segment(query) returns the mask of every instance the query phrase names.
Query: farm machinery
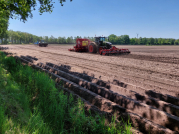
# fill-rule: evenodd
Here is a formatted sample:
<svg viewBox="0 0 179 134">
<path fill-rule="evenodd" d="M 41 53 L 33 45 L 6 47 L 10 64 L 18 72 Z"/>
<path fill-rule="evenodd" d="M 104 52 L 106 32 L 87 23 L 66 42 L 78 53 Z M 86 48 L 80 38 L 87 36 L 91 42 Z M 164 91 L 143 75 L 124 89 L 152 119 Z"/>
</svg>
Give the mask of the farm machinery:
<svg viewBox="0 0 179 134">
<path fill-rule="evenodd" d="M 40 46 L 38 47 L 47 47 L 48 43 L 47 44 L 44 40 L 40 40 L 42 41 L 39 41 L 38 45 Z"/>
<path fill-rule="evenodd" d="M 124 54 L 128 54 L 131 52 L 127 49 L 119 49 L 114 46 L 111 45 L 113 44 L 104 40 L 108 39 L 107 37 L 103 37 L 99 36 L 101 37 L 95 37 L 95 42 L 92 41 L 88 39 L 84 39 L 80 38 L 76 39 L 76 47 L 75 45 L 73 49 L 67 49 L 70 51 L 81 52 L 98 53 L 101 55 L 111 55 Z"/>
</svg>

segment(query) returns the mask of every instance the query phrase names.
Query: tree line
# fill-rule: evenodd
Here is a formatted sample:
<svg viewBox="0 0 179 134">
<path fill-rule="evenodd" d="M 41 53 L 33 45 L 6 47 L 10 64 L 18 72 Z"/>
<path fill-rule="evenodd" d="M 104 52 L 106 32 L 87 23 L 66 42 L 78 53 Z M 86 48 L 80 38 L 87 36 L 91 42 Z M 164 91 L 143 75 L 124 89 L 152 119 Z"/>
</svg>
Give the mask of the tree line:
<svg viewBox="0 0 179 134">
<path fill-rule="evenodd" d="M 0 39 L 1 44 L 33 44 L 38 41 L 43 40 L 46 42 L 48 42 L 50 44 L 75 44 L 77 38 L 87 38 L 93 41 L 96 39 L 93 37 L 83 37 L 79 36 L 73 37 L 60 37 L 56 38 L 53 36 L 47 37 L 49 36 L 38 36 L 25 32 L 15 31 L 11 30 L 7 30 L 3 36 L 4 37 Z M 137 38 L 129 38 L 129 35 L 125 35 L 117 36 L 113 34 L 112 34 L 108 36 L 109 42 L 113 43 L 111 44 L 128 45 L 179 45 L 179 39 L 165 38 L 141 38 L 143 37 Z"/>
<path fill-rule="evenodd" d="M 2 36 L 0 39 L 0 43 L 3 44 L 33 44 L 38 41 L 43 40 L 46 42 L 48 42 L 50 44 L 72 44 L 76 43 L 76 39 L 79 38 L 87 38 L 93 41 L 95 40 L 94 37 L 84 37 L 78 36 L 74 37 L 70 36 L 72 37 L 60 37 L 56 38 L 53 36 L 47 37 L 49 36 L 38 36 L 25 32 L 9 30 L 6 31 L 6 36 Z"/>
<path fill-rule="evenodd" d="M 167 38 L 145 38 L 147 37 L 141 38 L 143 37 L 135 38 L 129 38 L 129 35 L 125 35 L 117 36 L 113 34 L 112 34 L 110 35 L 109 36 L 109 41 L 114 44 L 122 44 L 129 45 L 127 44 L 134 45 L 179 45 L 179 39 Z"/>
<path fill-rule="evenodd" d="M 85 38 L 89 39 L 93 41 L 95 40 L 94 37 L 83 37 L 79 36 L 73 37 L 72 36 L 65 38 L 67 37 L 60 37 L 56 38 L 51 35 L 50 37 L 46 36 L 41 37 L 43 41 L 44 40 L 46 42 L 48 42 L 50 44 L 72 44 L 76 43 L 76 39 L 79 38 Z"/>
<path fill-rule="evenodd" d="M 7 31 L 9 24 L 9 15 L 8 17 L 9 11 L 3 10 L 2 6 L 1 5 L 1 1 L 0 3 L 0 37 L 1 41 L 3 38 L 7 38 L 8 34 L 7 35 Z"/>
</svg>

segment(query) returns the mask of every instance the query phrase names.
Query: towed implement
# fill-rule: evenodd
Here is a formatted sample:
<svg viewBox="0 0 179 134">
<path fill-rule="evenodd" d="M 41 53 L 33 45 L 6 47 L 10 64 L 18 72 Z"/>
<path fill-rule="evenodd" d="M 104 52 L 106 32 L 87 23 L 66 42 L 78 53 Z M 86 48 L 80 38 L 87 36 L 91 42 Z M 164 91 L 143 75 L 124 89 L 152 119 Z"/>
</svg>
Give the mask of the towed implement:
<svg viewBox="0 0 179 134">
<path fill-rule="evenodd" d="M 76 41 L 76 47 L 75 45 L 73 49 L 68 49 L 69 51 L 82 52 L 99 53 L 101 55 L 113 55 L 124 54 L 128 54 L 131 52 L 127 49 L 119 49 L 114 46 L 112 46 L 112 43 L 105 41 L 107 38 L 108 37 L 95 37 L 95 42 L 91 41 L 92 40 L 79 38 Z"/>
</svg>

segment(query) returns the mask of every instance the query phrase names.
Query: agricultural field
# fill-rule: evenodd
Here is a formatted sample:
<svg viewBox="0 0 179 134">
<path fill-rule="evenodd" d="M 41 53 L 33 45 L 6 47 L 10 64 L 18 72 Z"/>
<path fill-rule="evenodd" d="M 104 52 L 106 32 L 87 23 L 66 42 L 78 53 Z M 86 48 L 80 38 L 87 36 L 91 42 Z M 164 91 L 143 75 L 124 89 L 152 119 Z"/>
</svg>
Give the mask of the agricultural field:
<svg viewBox="0 0 179 134">
<path fill-rule="evenodd" d="M 2 51 L 10 53 L 34 64 L 56 75 L 58 84 L 59 80 L 64 86 L 78 95 L 100 110 L 113 114 L 117 113 L 117 117 L 129 118 L 135 128 L 144 133 L 148 132 L 153 133 L 175 133 L 179 132 L 179 64 L 179 46 L 129 46 L 115 45 L 119 48 L 128 48 L 132 53 L 128 55 L 108 56 L 103 56 L 96 54 L 69 52 L 68 49 L 73 47 L 73 45 L 50 45 L 47 47 L 39 47 L 36 45 L 1 45 Z"/>
</svg>

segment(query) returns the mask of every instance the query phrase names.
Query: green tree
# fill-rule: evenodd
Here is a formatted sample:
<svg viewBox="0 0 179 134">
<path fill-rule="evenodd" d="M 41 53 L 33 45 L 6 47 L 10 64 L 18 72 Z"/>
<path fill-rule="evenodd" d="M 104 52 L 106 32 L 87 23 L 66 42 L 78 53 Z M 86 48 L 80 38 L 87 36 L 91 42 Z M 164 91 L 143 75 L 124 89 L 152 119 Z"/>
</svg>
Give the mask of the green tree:
<svg viewBox="0 0 179 134">
<path fill-rule="evenodd" d="M 170 44 L 173 45 L 174 45 L 175 39 L 170 39 Z"/>
<path fill-rule="evenodd" d="M 14 18 L 18 18 L 24 22 L 28 20 L 27 19 L 28 17 L 32 18 L 33 17 L 32 12 L 34 10 L 36 10 L 37 2 L 37 0 L 0 0 L 0 12 L 8 11 L 4 14 L 5 16 L 3 17 L 7 18 L 11 17 L 12 19 Z M 40 15 L 45 12 L 50 12 L 50 13 L 52 12 L 54 7 L 53 4 L 54 2 L 51 0 L 38 0 L 39 4 L 40 4 L 40 8 L 39 9 Z M 63 5 L 64 0 L 59 0 L 61 4 L 62 7 Z M 73 0 L 69 0 L 71 1 Z"/>
<path fill-rule="evenodd" d="M 176 40 L 175 39 L 174 45 L 178 45 L 178 41 Z"/>
<path fill-rule="evenodd" d="M 48 36 L 45 36 L 44 38 L 45 42 L 50 42 L 48 40 Z"/>
<path fill-rule="evenodd" d="M 139 37 L 139 44 L 141 45 L 145 44 L 143 42 L 143 38 L 141 37 Z"/>
<path fill-rule="evenodd" d="M 33 43 L 37 42 L 38 40 L 38 36 L 33 35 Z"/>
<path fill-rule="evenodd" d="M 117 36 L 116 39 L 116 44 L 122 44 L 122 41 L 120 36 Z"/>
<path fill-rule="evenodd" d="M 154 45 L 154 38 L 150 38 L 149 41 L 151 42 L 148 42 L 152 45 Z"/>
<path fill-rule="evenodd" d="M 74 42 L 75 44 L 75 42 L 72 36 L 70 37 L 72 45 Z M 90 38 L 88 37 L 87 37 L 88 39 Z"/>
<path fill-rule="evenodd" d="M 154 38 L 154 44 L 157 45 L 158 43 L 158 39 L 156 38 Z"/>
<path fill-rule="evenodd" d="M 7 31 L 9 24 L 9 17 L 7 16 L 8 12 L 8 11 L 3 10 L 1 6 L 0 7 L 0 37 L 2 45 L 4 42 L 6 45 L 7 41 L 6 41 L 8 37 L 8 32 Z M 5 43 L 4 41 L 5 39 Z"/>
<path fill-rule="evenodd" d="M 170 45 L 170 40 L 169 39 L 165 39 L 165 45 Z"/>
<path fill-rule="evenodd" d="M 62 37 L 58 37 L 57 42 L 60 44 L 62 44 Z"/>
<path fill-rule="evenodd" d="M 17 31 L 17 32 L 19 36 L 19 38 L 18 43 L 21 44 L 22 38 L 23 40 L 22 35 L 23 33 L 19 31 Z"/>
<path fill-rule="evenodd" d="M 136 39 L 132 38 L 131 37 L 130 42 L 131 45 L 135 45 L 135 40 Z"/>
<path fill-rule="evenodd" d="M 135 38 L 135 45 L 139 45 L 140 44 L 140 40 L 137 38 Z"/>
<path fill-rule="evenodd" d="M 109 40 L 112 44 L 116 44 L 117 40 L 117 36 L 113 34 L 112 34 L 108 36 Z"/>
<path fill-rule="evenodd" d="M 174 44 L 177 45 L 179 45 L 179 39 L 175 40 Z"/>
<path fill-rule="evenodd" d="M 69 44 L 71 43 L 71 40 L 69 36 L 66 40 L 66 43 Z"/>
<path fill-rule="evenodd" d="M 130 35 L 123 35 L 124 43 L 125 44 L 129 44 L 130 41 L 129 36 Z"/>
<path fill-rule="evenodd" d="M 14 43 L 17 44 L 20 37 L 18 33 L 16 32 L 14 32 Z"/>
<path fill-rule="evenodd" d="M 161 43 L 163 45 L 165 45 L 165 39 L 162 38 Z"/>
<path fill-rule="evenodd" d="M 162 45 L 162 38 L 159 38 L 158 40 L 158 44 L 161 45 Z"/>
<path fill-rule="evenodd" d="M 7 29 L 4 33 L 3 31 L 3 35 L 2 33 L 0 37 L 1 43 L 2 44 L 7 44 L 8 42 L 7 43 L 8 36 L 8 32 Z"/>
<path fill-rule="evenodd" d="M 62 37 L 62 44 L 66 44 L 66 37 Z"/>
<path fill-rule="evenodd" d="M 147 45 L 147 38 L 145 37 L 143 38 L 142 39 L 143 45 Z"/>
<path fill-rule="evenodd" d="M 14 38 L 14 31 L 10 30 L 9 31 L 9 38 L 10 42 L 14 43 L 13 42 Z"/>
</svg>

